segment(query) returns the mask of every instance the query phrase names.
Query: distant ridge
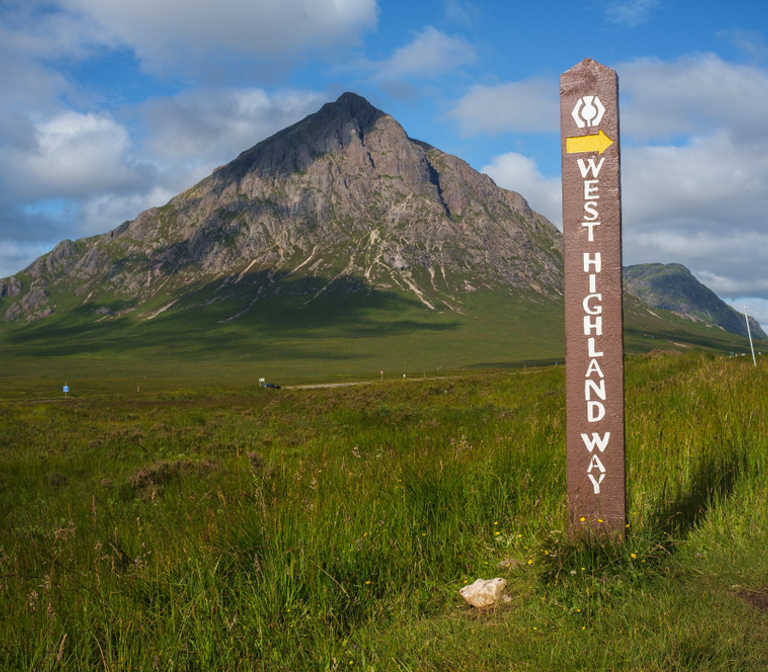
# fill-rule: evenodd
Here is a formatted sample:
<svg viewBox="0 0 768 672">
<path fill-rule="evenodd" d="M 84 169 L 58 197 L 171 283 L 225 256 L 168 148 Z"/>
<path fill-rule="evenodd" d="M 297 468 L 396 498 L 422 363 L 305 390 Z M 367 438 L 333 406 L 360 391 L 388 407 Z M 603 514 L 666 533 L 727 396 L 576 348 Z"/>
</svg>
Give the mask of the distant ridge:
<svg viewBox="0 0 768 672">
<path fill-rule="evenodd" d="M 653 307 L 665 310 L 716 325 L 731 333 L 744 337 L 748 335 L 744 316 L 725 303 L 711 290 L 697 280 L 685 266 L 675 263 L 665 264 L 651 263 L 624 267 L 624 290 L 635 296 Z M 768 339 L 758 322 L 750 317 L 750 329 L 753 338 Z"/>
</svg>

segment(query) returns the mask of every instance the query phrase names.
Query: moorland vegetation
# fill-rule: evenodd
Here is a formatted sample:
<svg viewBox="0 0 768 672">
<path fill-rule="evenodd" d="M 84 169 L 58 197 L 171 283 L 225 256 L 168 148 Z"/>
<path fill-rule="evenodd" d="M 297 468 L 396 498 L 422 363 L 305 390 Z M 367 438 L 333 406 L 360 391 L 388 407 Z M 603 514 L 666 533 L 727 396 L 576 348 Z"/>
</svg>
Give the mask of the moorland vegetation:
<svg viewBox="0 0 768 672">
<path fill-rule="evenodd" d="M 40 381 L 2 379 L 0 427 L 0 670 L 638 670 L 768 670 L 768 478 L 768 371 L 764 363 L 712 354 L 650 354 L 629 357 L 626 370 L 628 525 L 625 544 L 570 543 L 566 531 L 564 367 L 456 374 L 438 379 L 394 381 L 334 389 L 274 391 L 241 384 L 201 386 L 200 381 L 148 382 L 138 391 L 108 380 L 95 383 L 90 394 L 47 403 L 19 400 Z M 467 582 L 497 576 L 506 577 L 509 602 L 481 611 L 466 606 L 457 593 Z"/>
</svg>

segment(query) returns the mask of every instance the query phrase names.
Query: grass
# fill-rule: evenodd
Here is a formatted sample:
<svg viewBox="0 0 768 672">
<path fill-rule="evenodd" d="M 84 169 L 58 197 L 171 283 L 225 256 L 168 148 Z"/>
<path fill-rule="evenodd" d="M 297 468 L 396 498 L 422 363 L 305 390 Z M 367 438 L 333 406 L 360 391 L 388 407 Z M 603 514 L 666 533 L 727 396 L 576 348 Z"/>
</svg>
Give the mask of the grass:
<svg viewBox="0 0 768 672">
<path fill-rule="evenodd" d="M 193 288 L 182 287 L 141 306 L 133 316 L 116 317 L 100 312 L 109 308 L 115 315 L 130 306 L 126 300 L 102 300 L 65 310 L 74 295 L 61 295 L 62 307 L 42 321 L 0 324 L 0 376 L 57 378 L 57 386 L 74 379 L 119 377 L 137 380 L 160 378 L 268 378 L 283 384 L 316 379 L 324 380 L 375 379 L 380 371 L 400 377 L 449 370 L 503 368 L 550 364 L 564 359 L 565 349 L 562 301 L 550 301 L 532 293 L 515 296 L 499 291 L 476 291 L 461 295 L 460 313 L 445 309 L 430 311 L 414 296 L 395 290 L 372 289 L 358 278 L 339 278 L 322 291 L 331 278 L 281 278 L 279 295 L 260 294 L 261 288 L 271 286 L 266 273 L 254 273 L 240 285 L 227 285 L 234 296 L 225 299 L 221 281 Z M 746 339 L 665 312 L 645 310 L 636 299 L 626 298 L 625 345 L 629 354 L 655 349 L 749 351 Z M 178 299 L 169 309 L 148 320 L 148 315 Z M 0 314 L 9 301 L 8 297 L 0 300 Z"/>
<path fill-rule="evenodd" d="M 564 382 L 562 366 L 523 372 L 480 372 L 443 380 L 395 381 L 345 389 L 271 391 L 247 385 L 200 386 L 198 381 L 155 381 L 140 392 L 117 387 L 125 381 L 97 381 L 89 394 L 56 403 L 11 403 L 5 391 L 0 427 L 0 670 L 225 670 L 765 670 L 768 666 L 766 530 L 768 523 L 767 369 L 740 358 L 657 353 L 629 358 L 627 366 L 627 465 L 630 523 L 625 545 L 572 544 L 565 533 Z M 498 575 L 507 579 L 511 602 L 484 611 L 465 607 L 457 592 L 464 584 Z M 13 380 L 16 398 L 26 390 L 24 380 Z"/>
</svg>

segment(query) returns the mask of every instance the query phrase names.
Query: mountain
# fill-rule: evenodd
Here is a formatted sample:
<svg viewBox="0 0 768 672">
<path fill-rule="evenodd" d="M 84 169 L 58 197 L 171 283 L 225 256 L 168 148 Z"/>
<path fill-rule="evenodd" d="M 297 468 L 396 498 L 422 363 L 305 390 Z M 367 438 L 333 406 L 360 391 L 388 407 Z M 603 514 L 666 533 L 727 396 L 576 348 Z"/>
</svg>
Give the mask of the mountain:
<svg viewBox="0 0 768 672">
<path fill-rule="evenodd" d="M 121 310 L 108 313 L 109 317 L 128 314 L 145 318 L 170 305 L 157 306 L 157 299 L 177 300 L 220 277 L 226 284 L 217 299 L 242 294 L 233 290 L 242 283 L 253 285 L 246 305 L 233 306 L 232 320 L 245 313 L 255 300 L 284 291 L 286 278 L 323 278 L 290 290 L 311 297 L 345 278 L 364 278 L 370 288 L 398 288 L 413 295 L 428 309 L 462 312 L 463 296 L 480 286 L 535 292 L 546 297 L 559 296 L 562 283 L 560 232 L 543 217 L 533 212 L 519 194 L 503 189 L 459 159 L 408 137 L 400 124 L 356 95 L 348 92 L 313 115 L 263 141 L 162 207 L 149 210 L 105 235 L 74 242 L 67 240 L 0 287 L 0 294 L 16 299 L 1 314 L 6 321 L 42 319 L 68 307 L 62 297 L 74 294 L 103 311 L 119 299 Z M 192 308 L 193 302 L 176 309 Z"/>
<path fill-rule="evenodd" d="M 295 377 L 380 372 L 492 366 L 563 360 L 562 234 L 517 193 L 501 188 L 460 159 L 409 137 L 397 121 L 357 95 L 347 92 L 335 102 L 256 145 L 159 208 L 152 208 L 104 235 L 61 243 L 16 275 L 0 281 L 0 343 L 6 355 L 0 373 L 52 375 L 53 369 L 85 375 L 290 375 Z M 733 350 L 733 338 L 667 313 L 660 315 L 635 298 L 626 304 L 628 350 L 699 346 Z"/>
<path fill-rule="evenodd" d="M 725 303 L 712 291 L 696 279 L 685 266 L 676 263 L 666 264 L 651 263 L 631 266 L 623 268 L 624 290 L 653 307 L 661 309 L 718 326 L 729 332 L 746 338 L 748 335 L 744 316 Z M 750 317 L 750 330 L 753 338 L 768 339 L 758 322 Z"/>
</svg>

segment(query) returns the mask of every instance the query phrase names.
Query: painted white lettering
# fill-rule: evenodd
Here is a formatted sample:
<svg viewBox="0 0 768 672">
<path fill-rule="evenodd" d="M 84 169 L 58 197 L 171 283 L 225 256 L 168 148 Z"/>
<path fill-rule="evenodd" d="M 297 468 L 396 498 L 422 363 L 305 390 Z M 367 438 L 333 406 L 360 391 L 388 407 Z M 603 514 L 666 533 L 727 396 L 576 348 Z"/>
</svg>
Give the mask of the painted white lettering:
<svg viewBox="0 0 768 672">
<path fill-rule="evenodd" d="M 595 351 L 595 338 L 591 336 L 588 340 L 588 355 L 590 358 L 601 357 L 605 354 L 601 351 L 599 352 Z"/>
<path fill-rule="evenodd" d="M 601 420 L 605 415 L 605 410 L 604 405 L 597 401 L 587 401 L 587 414 L 589 422 L 597 422 Z"/>
<path fill-rule="evenodd" d="M 593 260 L 587 252 L 583 253 L 584 270 L 585 274 L 589 272 L 589 266 L 594 265 L 596 274 L 601 272 L 601 252 L 596 252 Z"/>
<path fill-rule="evenodd" d="M 597 178 L 604 161 L 606 157 L 602 157 L 596 166 L 594 158 L 588 159 L 588 164 L 582 159 L 578 159 L 577 161 L 581 174 L 582 178 L 586 178 L 589 172 L 591 172 L 593 177 Z"/>
<path fill-rule="evenodd" d="M 583 305 L 584 311 L 590 315 L 597 315 L 601 314 L 602 310 L 602 306 L 598 304 L 591 308 L 589 304 L 590 299 L 594 298 L 598 301 L 602 300 L 602 295 L 598 293 L 596 294 L 590 294 L 585 297 L 583 301 Z"/>
<path fill-rule="evenodd" d="M 606 399 L 605 382 L 604 378 L 599 380 L 599 384 L 590 379 L 585 379 L 585 400 L 589 401 L 591 398 L 591 391 L 594 391 L 600 399 L 604 400 Z"/>
<path fill-rule="evenodd" d="M 610 437 L 610 432 L 606 432 L 602 438 L 600 436 L 597 432 L 593 432 L 591 440 L 586 433 L 582 433 L 581 437 L 590 453 L 592 453 L 596 446 L 603 453 L 608 444 Z"/>
<path fill-rule="evenodd" d="M 597 219 L 598 215 L 597 204 L 591 201 L 584 202 L 584 209 L 587 214 L 583 218 L 589 221 L 593 221 Z"/>
<path fill-rule="evenodd" d="M 601 379 L 604 375 L 596 359 L 591 359 L 585 377 L 588 378 L 594 373 L 598 374 Z M 596 319 L 601 319 L 600 317 Z"/>
<path fill-rule="evenodd" d="M 593 226 L 599 226 L 601 222 L 582 222 L 581 225 L 583 227 L 588 227 L 588 242 L 594 242 L 594 233 Z"/>
<path fill-rule="evenodd" d="M 598 337 L 602 335 L 602 317 L 599 316 L 595 317 L 594 325 L 591 321 L 591 318 L 586 314 L 583 319 L 584 323 L 584 335 L 590 335 L 592 329 L 595 329 L 595 333 Z"/>
<path fill-rule="evenodd" d="M 596 274 L 590 274 L 589 277 L 589 289 L 590 293 L 595 293 L 596 291 Z"/>
<path fill-rule="evenodd" d="M 593 454 L 591 458 L 588 470 L 588 474 L 592 472 L 593 468 L 597 468 L 601 473 L 605 473 L 606 469 L 600 460 L 597 454 Z"/>
<path fill-rule="evenodd" d="M 597 481 L 591 473 L 588 475 L 593 485 L 594 490 L 594 494 L 600 494 L 600 485 L 605 477 L 605 474 L 601 473 Z"/>
<path fill-rule="evenodd" d="M 598 180 L 584 180 L 584 200 L 595 200 L 599 199 L 598 190 Z"/>
</svg>

